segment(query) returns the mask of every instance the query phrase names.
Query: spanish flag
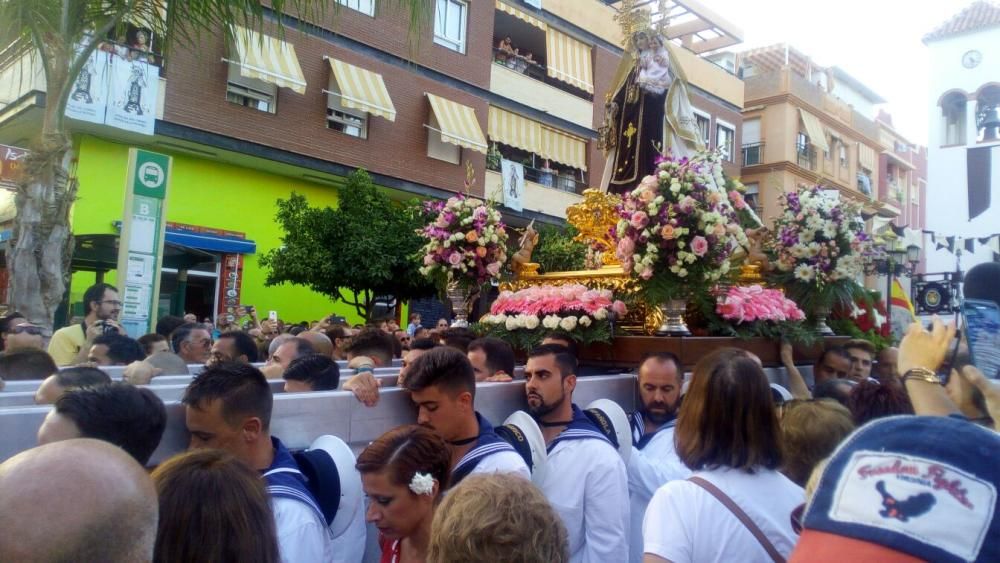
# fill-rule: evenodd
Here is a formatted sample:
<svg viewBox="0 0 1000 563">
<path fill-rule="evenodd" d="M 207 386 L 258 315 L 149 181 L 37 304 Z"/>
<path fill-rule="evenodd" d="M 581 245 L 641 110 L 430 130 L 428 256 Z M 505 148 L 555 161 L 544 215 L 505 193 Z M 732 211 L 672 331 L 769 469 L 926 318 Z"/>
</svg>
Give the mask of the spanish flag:
<svg viewBox="0 0 1000 563">
<path fill-rule="evenodd" d="M 894 279 L 891 292 L 891 311 L 889 312 L 892 332 L 893 336 L 897 341 L 902 338 L 908 328 L 916 319 L 915 310 L 903 287 L 898 279 Z"/>
</svg>

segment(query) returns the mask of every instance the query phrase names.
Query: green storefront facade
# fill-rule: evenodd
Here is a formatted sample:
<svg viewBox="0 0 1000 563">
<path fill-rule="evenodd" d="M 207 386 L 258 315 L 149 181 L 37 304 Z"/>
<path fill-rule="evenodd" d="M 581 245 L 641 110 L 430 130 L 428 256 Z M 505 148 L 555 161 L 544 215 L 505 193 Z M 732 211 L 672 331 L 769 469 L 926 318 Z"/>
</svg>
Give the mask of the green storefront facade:
<svg viewBox="0 0 1000 563">
<path fill-rule="evenodd" d="M 199 318 L 212 317 L 225 306 L 230 283 L 237 277 L 236 302 L 254 305 L 263 317 L 271 310 L 277 311 L 282 319 L 291 322 L 315 320 L 334 313 L 344 316 L 351 322 L 362 321 L 353 308 L 300 286 L 284 285 L 269 287 L 264 286 L 266 273 L 259 263 L 259 256 L 281 245 L 282 230 L 275 221 L 276 201 L 296 192 L 302 194 L 315 206 L 337 206 L 335 186 L 198 156 L 151 147 L 173 157 L 172 179 L 167 204 L 168 240 L 177 252 L 187 251 L 202 260 L 187 271 L 185 307 L 178 308 L 178 272 L 165 266 L 162 274 L 160 310 L 184 310 L 198 314 Z M 115 237 L 122 219 L 129 145 L 81 134 L 77 137 L 79 193 L 72 214 L 72 230 L 77 239 Z M 83 291 L 99 277 L 92 271 L 74 271 L 70 292 L 72 311 L 79 312 Z M 226 265 L 238 256 L 242 268 L 235 277 Z M 115 284 L 115 272 L 111 270 L 103 275 L 104 281 Z"/>
</svg>

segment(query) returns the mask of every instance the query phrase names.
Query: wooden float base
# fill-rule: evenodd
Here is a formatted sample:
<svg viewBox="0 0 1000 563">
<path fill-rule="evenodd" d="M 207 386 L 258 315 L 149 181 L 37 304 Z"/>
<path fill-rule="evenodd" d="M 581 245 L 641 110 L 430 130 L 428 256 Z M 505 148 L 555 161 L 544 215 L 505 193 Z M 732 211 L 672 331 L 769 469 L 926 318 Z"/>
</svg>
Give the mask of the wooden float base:
<svg viewBox="0 0 1000 563">
<path fill-rule="evenodd" d="M 744 349 L 757 355 L 765 366 L 781 366 L 779 341 L 762 338 L 741 339 L 728 337 L 673 337 L 623 336 L 615 338 L 611 344 L 594 344 L 580 349 L 580 360 L 582 364 L 605 367 L 635 368 L 645 354 L 652 352 L 670 352 L 678 356 L 686 368 L 690 369 L 700 358 L 721 347 L 734 347 Z M 826 338 L 811 347 L 794 346 L 794 362 L 799 365 L 813 364 L 825 346 L 845 343 L 849 337 L 835 336 Z"/>
</svg>

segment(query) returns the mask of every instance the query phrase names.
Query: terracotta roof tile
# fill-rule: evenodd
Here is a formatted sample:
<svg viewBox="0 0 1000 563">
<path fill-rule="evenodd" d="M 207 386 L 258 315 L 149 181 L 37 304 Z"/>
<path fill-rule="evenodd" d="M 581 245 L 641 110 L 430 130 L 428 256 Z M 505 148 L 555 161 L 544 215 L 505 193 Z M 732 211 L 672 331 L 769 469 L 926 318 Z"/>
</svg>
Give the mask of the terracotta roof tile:
<svg viewBox="0 0 1000 563">
<path fill-rule="evenodd" d="M 942 39 L 975 30 L 1000 26 L 1000 6 L 984 0 L 978 0 L 922 38 L 924 42 Z"/>
</svg>

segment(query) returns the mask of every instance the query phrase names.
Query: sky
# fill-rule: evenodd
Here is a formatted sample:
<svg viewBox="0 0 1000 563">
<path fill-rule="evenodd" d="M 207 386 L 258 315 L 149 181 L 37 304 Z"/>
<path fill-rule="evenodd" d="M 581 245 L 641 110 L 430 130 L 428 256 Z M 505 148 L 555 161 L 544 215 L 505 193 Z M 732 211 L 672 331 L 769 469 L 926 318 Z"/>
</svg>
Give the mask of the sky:
<svg viewBox="0 0 1000 563">
<path fill-rule="evenodd" d="M 910 0 L 840 0 L 833 2 L 810 0 L 700 0 L 704 5 L 743 30 L 745 43 L 732 48 L 738 50 L 786 42 L 811 57 L 816 64 L 823 66 L 838 66 L 873 90 L 888 102 L 882 107 L 892 114 L 894 128 L 914 143 L 926 145 L 928 134 L 929 53 L 920 38 L 971 4 L 973 0 L 937 0 L 933 2 L 914 2 Z"/>
</svg>

